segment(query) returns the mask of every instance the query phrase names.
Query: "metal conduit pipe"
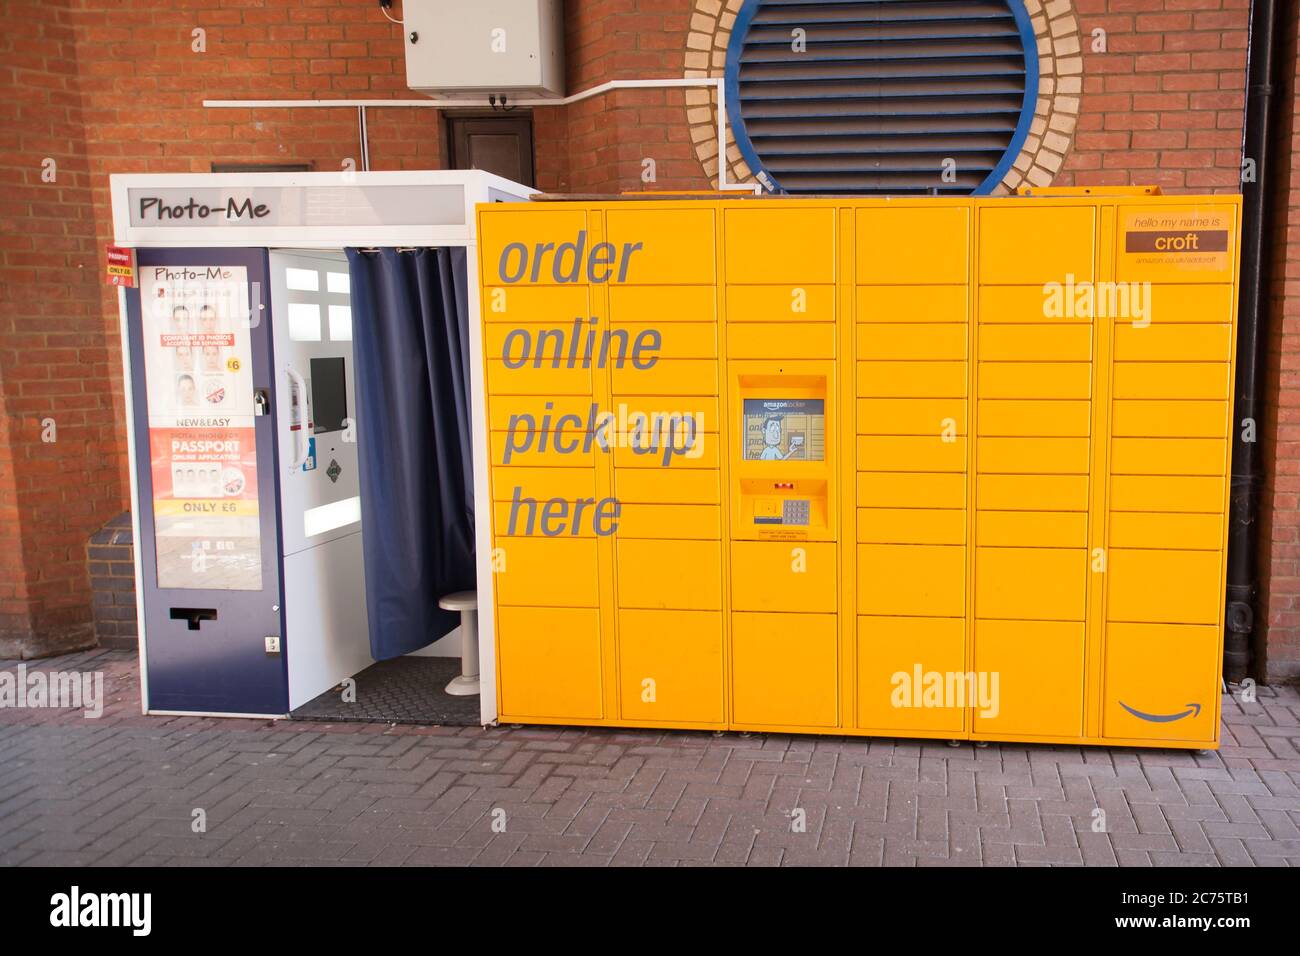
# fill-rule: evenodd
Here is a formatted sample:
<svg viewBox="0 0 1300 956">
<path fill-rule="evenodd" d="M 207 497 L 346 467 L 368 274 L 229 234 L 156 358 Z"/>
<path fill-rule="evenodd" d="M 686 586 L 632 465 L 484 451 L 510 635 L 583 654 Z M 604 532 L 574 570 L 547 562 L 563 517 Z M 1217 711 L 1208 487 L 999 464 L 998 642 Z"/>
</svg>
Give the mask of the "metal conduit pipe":
<svg viewBox="0 0 1300 956">
<path fill-rule="evenodd" d="M 1256 653 L 1264 631 L 1256 626 L 1255 601 L 1258 589 L 1258 509 L 1262 476 L 1259 425 L 1266 368 L 1270 302 L 1272 206 L 1275 183 L 1272 128 L 1280 55 L 1279 3 L 1274 0 L 1252 0 L 1249 24 L 1246 107 L 1243 140 L 1241 273 L 1235 384 L 1235 419 L 1233 423 L 1226 596 L 1224 678 L 1235 683 L 1249 676 L 1262 679 L 1259 666 L 1263 655 Z M 1255 176 L 1246 175 L 1253 163 Z"/>
<path fill-rule="evenodd" d="M 515 105 L 527 107 L 564 106 L 616 90 L 663 88 L 711 88 L 716 90 L 717 102 L 716 130 L 719 161 L 718 190 L 760 194 L 764 188 L 758 184 L 730 183 L 727 179 L 726 147 L 727 111 L 725 80 L 719 77 L 695 78 L 670 77 L 657 79 L 611 80 L 562 98 L 553 98 L 522 100 Z M 357 107 L 364 166 L 369 169 L 365 110 L 369 108 L 413 108 L 446 109 L 466 107 L 483 108 L 491 105 L 487 98 L 456 99 L 259 99 L 237 100 L 205 99 L 202 104 L 205 108 L 228 109 L 256 109 L 271 108 L 290 109 Z"/>
</svg>

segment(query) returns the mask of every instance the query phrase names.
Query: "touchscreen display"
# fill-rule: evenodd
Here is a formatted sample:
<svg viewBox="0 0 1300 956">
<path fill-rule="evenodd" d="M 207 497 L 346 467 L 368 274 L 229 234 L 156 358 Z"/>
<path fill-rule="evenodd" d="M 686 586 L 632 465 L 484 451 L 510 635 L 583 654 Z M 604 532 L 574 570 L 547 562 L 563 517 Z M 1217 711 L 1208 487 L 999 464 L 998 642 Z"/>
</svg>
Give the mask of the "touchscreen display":
<svg viewBox="0 0 1300 956">
<path fill-rule="evenodd" d="M 745 398 L 743 404 L 743 455 L 745 460 L 781 461 L 785 460 L 824 461 L 824 399 L 779 399 Z"/>
<path fill-rule="evenodd" d="M 310 363 L 310 385 L 314 423 L 313 433 L 318 434 L 343 430 L 346 426 L 347 411 L 345 366 L 343 357 L 311 358 Z"/>
</svg>

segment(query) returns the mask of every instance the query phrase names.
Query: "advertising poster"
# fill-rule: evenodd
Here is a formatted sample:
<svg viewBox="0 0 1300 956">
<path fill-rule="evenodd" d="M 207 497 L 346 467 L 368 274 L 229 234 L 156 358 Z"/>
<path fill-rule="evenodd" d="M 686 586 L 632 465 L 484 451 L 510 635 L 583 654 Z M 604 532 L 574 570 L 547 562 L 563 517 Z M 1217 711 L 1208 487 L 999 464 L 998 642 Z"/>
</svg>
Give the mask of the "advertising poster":
<svg viewBox="0 0 1300 956">
<path fill-rule="evenodd" d="M 1120 215 L 1121 247 L 1116 268 L 1120 275 L 1140 277 L 1148 281 L 1197 282 L 1230 282 L 1235 258 L 1233 246 L 1236 233 L 1235 210 L 1231 207 L 1198 207 L 1200 208 L 1132 207 L 1122 209 Z"/>
<path fill-rule="evenodd" d="M 248 302 L 247 272 L 243 266 L 153 266 L 141 271 L 141 292 L 158 588 L 259 590 L 261 586 L 261 554 Z"/>
</svg>

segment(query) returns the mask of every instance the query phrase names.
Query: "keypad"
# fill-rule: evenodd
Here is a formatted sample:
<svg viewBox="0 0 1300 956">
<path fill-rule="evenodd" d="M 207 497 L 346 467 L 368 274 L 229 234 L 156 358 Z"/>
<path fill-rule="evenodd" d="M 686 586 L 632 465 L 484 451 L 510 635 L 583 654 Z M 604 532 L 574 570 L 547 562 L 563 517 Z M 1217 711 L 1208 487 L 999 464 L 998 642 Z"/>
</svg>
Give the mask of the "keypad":
<svg viewBox="0 0 1300 956">
<path fill-rule="evenodd" d="M 783 502 L 783 524 L 808 526 L 810 517 L 810 501 L 806 499 L 788 499 Z"/>
</svg>

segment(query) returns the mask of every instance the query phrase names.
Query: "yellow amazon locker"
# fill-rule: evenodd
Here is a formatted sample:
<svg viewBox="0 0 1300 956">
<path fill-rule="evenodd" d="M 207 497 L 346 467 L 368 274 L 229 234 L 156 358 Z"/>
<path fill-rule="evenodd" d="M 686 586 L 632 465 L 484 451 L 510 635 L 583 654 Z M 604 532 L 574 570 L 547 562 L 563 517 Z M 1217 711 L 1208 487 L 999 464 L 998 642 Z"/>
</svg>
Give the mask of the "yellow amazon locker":
<svg viewBox="0 0 1300 956">
<path fill-rule="evenodd" d="M 485 205 L 477 210 L 489 499 L 478 510 L 494 548 L 493 605 L 501 721 L 1199 748 L 1217 747 L 1240 204 L 1237 196 L 1164 197 L 1154 190 L 1047 190 L 1019 197 L 831 198 L 639 197 Z M 519 500 L 535 502 L 537 521 L 522 521 Z"/>
</svg>

